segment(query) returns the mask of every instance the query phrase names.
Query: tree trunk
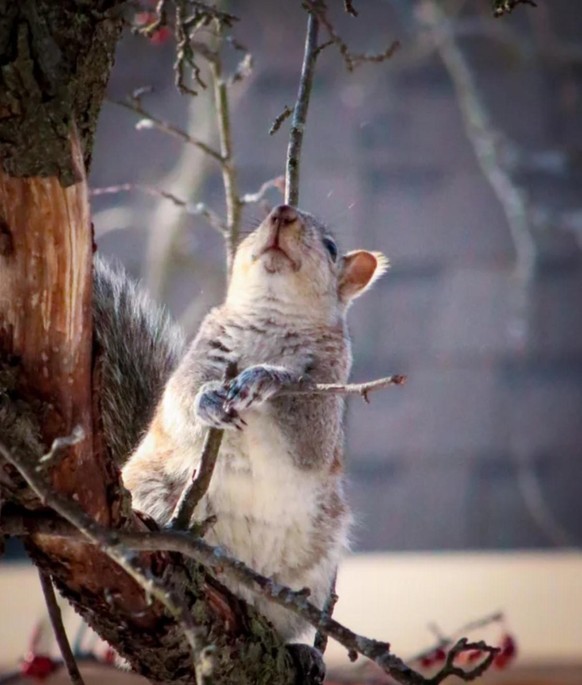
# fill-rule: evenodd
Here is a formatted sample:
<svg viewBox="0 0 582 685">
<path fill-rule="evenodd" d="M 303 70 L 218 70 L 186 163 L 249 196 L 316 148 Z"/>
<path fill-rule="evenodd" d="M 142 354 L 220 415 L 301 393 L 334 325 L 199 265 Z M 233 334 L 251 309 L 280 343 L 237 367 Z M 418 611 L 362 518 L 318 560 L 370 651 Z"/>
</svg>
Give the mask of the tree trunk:
<svg viewBox="0 0 582 685">
<path fill-rule="evenodd" d="M 63 450 L 46 470 L 56 491 L 69 496 L 104 526 L 140 528 L 144 524 L 132 513 L 117 470 L 106 451 L 99 420 L 99 375 L 92 356 L 91 315 L 91 268 L 93 247 L 85 169 L 89 164 L 96 121 L 121 28 L 120 3 L 113 0 L 0 0 L 0 215 L 0 438 L 6 447 L 36 462 L 55 438 L 70 435 L 76 426 L 83 428 L 83 440 Z M 150 604 L 137 584 L 96 547 L 39 534 L 30 537 L 28 547 L 35 562 L 51 574 L 57 586 L 93 628 L 122 654 L 138 672 L 157 682 L 194 683 L 192 656 L 181 629 L 158 603 Z M 206 635 L 206 642 L 218 647 L 214 683 L 289 683 L 298 678 L 295 662 L 265 620 L 228 592 L 202 568 L 173 554 L 145 553 L 139 556 L 142 567 L 177 589 Z M 20 504 L 42 506 L 23 488 L 13 487 L 9 494 Z"/>
</svg>

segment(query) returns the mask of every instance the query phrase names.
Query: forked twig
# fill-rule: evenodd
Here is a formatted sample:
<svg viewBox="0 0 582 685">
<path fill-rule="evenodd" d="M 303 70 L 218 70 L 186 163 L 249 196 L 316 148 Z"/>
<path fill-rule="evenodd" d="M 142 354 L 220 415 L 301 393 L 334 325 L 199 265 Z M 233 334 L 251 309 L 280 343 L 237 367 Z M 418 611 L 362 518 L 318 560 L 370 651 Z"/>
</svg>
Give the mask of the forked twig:
<svg viewBox="0 0 582 685">
<path fill-rule="evenodd" d="M 120 533 L 103 527 L 83 510 L 75 501 L 64 496 L 54 490 L 47 482 L 44 476 L 37 472 L 35 466 L 26 463 L 18 458 L 0 441 L 0 455 L 16 468 L 42 502 L 60 515 L 79 531 L 85 539 L 93 543 L 105 554 L 116 563 L 150 596 L 158 600 L 178 623 L 192 651 L 194 672 L 197 672 L 201 647 L 192 614 L 181 600 L 154 575 L 145 575 L 135 562 L 134 555 L 125 548 L 120 547 L 118 537 Z"/>
<path fill-rule="evenodd" d="M 194 216 L 201 216 L 207 221 L 212 228 L 216 230 L 224 236 L 227 232 L 227 228 L 221 217 L 203 203 L 192 203 L 178 197 L 172 193 L 155 187 L 142 184 L 130 183 L 124 183 L 116 185 L 96 188 L 91 189 L 90 194 L 92 197 L 96 197 L 108 194 L 115 194 L 136 191 L 158 198 L 162 198 L 171 202 L 176 206 L 180 208 L 187 214 Z"/>
<path fill-rule="evenodd" d="M 134 93 L 128 101 L 111 99 L 108 101 L 115 105 L 121 107 L 141 116 L 142 120 L 136 125 L 139 128 L 154 128 L 187 144 L 198 148 L 221 164 L 224 162 L 221 154 L 209 145 L 198 139 L 182 129 L 168 122 L 153 115 L 144 108 L 141 101 L 141 96 L 144 90 L 140 88 L 141 92 Z"/>
<path fill-rule="evenodd" d="M 87 528 L 84 519 L 90 519 L 92 532 L 89 538 L 101 547 L 99 540 L 114 548 L 117 556 L 126 557 L 130 551 L 167 551 L 181 553 L 212 569 L 219 576 L 223 573 L 301 618 L 345 647 L 351 659 L 356 659 L 358 654 L 368 657 L 401 685 L 439 685 L 452 674 L 467 682 L 473 680 L 484 673 L 491 665 L 500 649 L 489 645 L 482 641 L 469 643 L 464 637 L 452 646 L 442 667 L 436 674 L 428 678 L 411 668 L 397 656 L 391 652 L 389 643 L 372 639 L 359 635 L 329 616 L 309 602 L 309 589 L 293 590 L 258 573 L 242 562 L 228 555 L 222 548 L 213 546 L 185 531 L 163 531 L 131 532 L 107 530 L 91 519 L 73 502 L 67 502 L 68 519 L 71 525 L 52 522 L 45 526 L 46 517 L 30 516 L 35 522 L 25 524 L 23 534 L 48 530 L 53 535 L 61 535 L 71 539 L 78 539 L 82 536 L 76 528 L 83 531 Z M 455 659 L 463 652 L 480 651 L 487 655 L 480 663 L 466 671 L 455 664 Z M 18 534 L 18 529 L 7 520 L 2 520 L 2 525 L 14 535 Z M 29 480 L 17 459 L 9 455 L 12 464 Z M 5 452 L 0 442 L 0 451 Z"/>
</svg>

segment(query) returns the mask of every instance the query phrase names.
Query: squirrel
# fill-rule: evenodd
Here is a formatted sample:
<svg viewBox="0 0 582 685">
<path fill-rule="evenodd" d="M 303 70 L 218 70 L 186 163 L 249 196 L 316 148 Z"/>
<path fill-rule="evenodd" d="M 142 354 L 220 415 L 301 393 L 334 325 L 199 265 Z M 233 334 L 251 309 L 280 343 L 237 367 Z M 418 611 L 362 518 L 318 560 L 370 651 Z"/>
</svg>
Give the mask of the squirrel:
<svg viewBox="0 0 582 685">
<path fill-rule="evenodd" d="M 224 428 L 223 440 L 209 488 L 194 511 L 193 522 L 215 515 L 216 520 L 204 537 L 260 573 L 294 589 L 310 588 L 310 601 L 321 608 L 330 591 L 339 560 L 347 547 L 351 517 L 344 493 L 343 444 L 344 399 L 339 395 L 285 395 L 285 388 L 305 379 L 316 383 L 347 383 L 352 357 L 345 315 L 352 300 L 367 290 L 386 269 L 389 261 L 381 254 L 359 250 L 340 256 L 333 236 L 314 216 L 286 204 L 274 208 L 262 223 L 237 247 L 225 303 L 209 312 L 187 351 L 180 330 L 122 273 L 98 259 L 95 270 L 95 328 L 97 342 L 102 349 L 104 430 L 135 508 L 151 516 L 161 526 L 167 525 L 182 491 L 198 467 L 207 427 Z M 259 609 L 288 642 L 308 628 L 301 619 L 236 582 L 223 579 L 226 586 Z M 226 367 L 236 364 L 238 374 L 230 381 L 223 380 Z"/>
</svg>

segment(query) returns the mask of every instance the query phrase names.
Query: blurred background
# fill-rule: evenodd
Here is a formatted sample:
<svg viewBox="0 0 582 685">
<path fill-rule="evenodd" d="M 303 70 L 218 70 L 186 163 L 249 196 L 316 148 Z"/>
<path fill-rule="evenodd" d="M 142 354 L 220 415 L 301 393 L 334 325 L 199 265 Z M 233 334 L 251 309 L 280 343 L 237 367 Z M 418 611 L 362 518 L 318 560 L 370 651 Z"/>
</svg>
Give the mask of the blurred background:
<svg viewBox="0 0 582 685">
<path fill-rule="evenodd" d="M 408 656 L 435 640 L 426 625 L 435 620 L 449 634 L 468 621 L 503 609 L 510 626 L 496 622 L 495 630 L 515 633 L 524 667 L 537 667 L 519 683 L 582 683 L 582 565 L 579 551 L 582 529 L 582 4 L 566 0 L 539 1 L 537 8 L 521 6 L 509 16 L 495 20 L 487 0 L 421 3 L 398 0 L 377 0 L 357 4 L 358 18 L 346 16 L 341 3 L 330 13 L 336 29 L 354 52 L 381 52 L 396 39 L 402 46 L 390 60 L 348 71 L 335 45 L 319 56 L 304 143 L 300 205 L 329 224 L 343 250 L 361 247 L 385 252 L 393 268 L 350 312 L 355 357 L 353 379 L 359 381 L 395 373 L 408 374 L 408 384 L 372 395 L 370 406 L 352 398 L 347 415 L 349 494 L 356 516 L 353 557 L 340 579 L 339 617 L 358 630 L 389 639 Z M 143 185 L 168 192 L 192 206 L 201 202 L 224 217 L 224 193 L 219 165 L 198 149 L 156 129 L 144 117 L 108 101 L 101 112 L 90 179 L 93 189 L 117 186 L 117 191 L 93 197 L 93 216 L 97 245 L 103 254 L 121 260 L 193 335 L 208 308 L 222 301 L 225 284 L 225 253 L 222 237 L 203 220 L 172 202 L 121 184 Z M 305 14 L 299 3 L 233 2 L 227 8 L 242 18 L 233 34 L 253 55 L 253 72 L 230 89 L 233 142 L 240 194 L 256 192 L 263 183 L 284 173 L 288 121 L 271 137 L 268 132 L 276 116 L 295 100 L 303 50 Z M 110 100 L 125 100 L 136 88 L 152 87 L 141 103 L 149 113 L 216 147 L 218 129 L 210 91 L 180 96 L 174 84 L 175 45 L 161 33 L 149 41 L 128 32 L 120 43 L 109 89 Z M 271 188 L 262 203 L 246 206 L 242 228 L 249 231 L 282 196 Z M 242 53 L 225 50 L 226 67 L 233 70 Z M 24 566 L 9 570 L 24 579 Z M 0 631 L 8 630 L 4 611 Z"/>
</svg>

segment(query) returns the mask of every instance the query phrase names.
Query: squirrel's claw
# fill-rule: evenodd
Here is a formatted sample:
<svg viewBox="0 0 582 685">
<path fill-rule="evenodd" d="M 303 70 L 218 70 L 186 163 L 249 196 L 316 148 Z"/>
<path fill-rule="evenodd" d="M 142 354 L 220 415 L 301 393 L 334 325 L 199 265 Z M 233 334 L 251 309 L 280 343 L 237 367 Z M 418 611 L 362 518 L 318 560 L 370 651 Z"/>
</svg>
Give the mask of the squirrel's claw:
<svg viewBox="0 0 582 685">
<path fill-rule="evenodd" d="M 265 364 L 252 366 L 243 371 L 227 385 L 227 390 L 224 405 L 225 410 L 241 412 L 255 405 L 259 405 L 273 396 L 286 384 L 291 381 L 291 374 L 284 368 Z"/>
<path fill-rule="evenodd" d="M 242 430 L 246 424 L 235 409 L 225 407 L 226 389 L 221 382 L 213 381 L 204 384 L 199 391 L 195 399 L 195 412 L 198 419 L 204 424 L 216 428 Z"/>
</svg>

